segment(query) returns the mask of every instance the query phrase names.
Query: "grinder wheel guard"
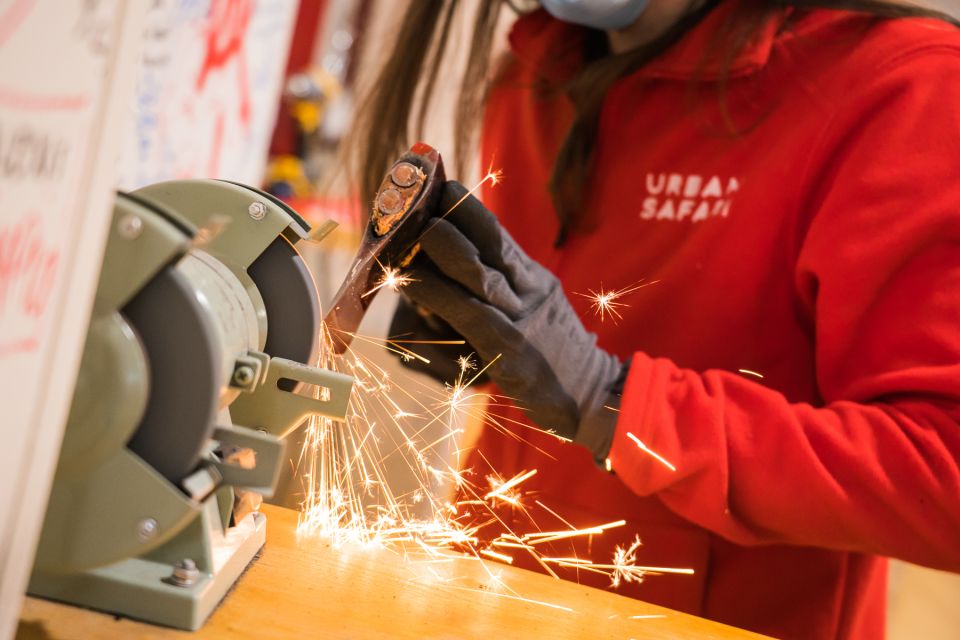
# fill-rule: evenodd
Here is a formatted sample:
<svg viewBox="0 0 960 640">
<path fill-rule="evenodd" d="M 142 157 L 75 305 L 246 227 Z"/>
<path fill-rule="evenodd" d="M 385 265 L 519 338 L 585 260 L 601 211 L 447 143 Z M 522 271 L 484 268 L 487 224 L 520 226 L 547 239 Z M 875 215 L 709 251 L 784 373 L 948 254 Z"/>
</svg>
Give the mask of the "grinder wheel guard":
<svg viewBox="0 0 960 640">
<path fill-rule="evenodd" d="M 440 154 L 427 144 L 417 143 L 394 164 L 383 180 L 374 200 L 373 209 L 359 249 L 346 278 L 333 300 L 325 320 L 336 353 L 343 353 L 349 345 L 367 309 L 375 297 L 375 293 L 366 294 L 379 285 L 387 267 L 396 268 L 407 266 L 418 250 L 418 242 L 435 210 L 446 178 Z"/>
<path fill-rule="evenodd" d="M 128 303 L 123 312 L 132 324 L 147 354 L 151 382 L 147 407 L 142 419 L 128 444 L 129 448 L 175 485 L 196 468 L 215 427 L 221 374 L 216 363 L 221 360 L 214 330 L 191 289 L 173 266 L 166 268 Z M 247 269 L 262 299 L 268 322 L 264 352 L 270 356 L 307 364 L 315 363 L 321 314 L 313 278 L 298 251 L 284 236 L 277 236 Z M 292 380 L 280 380 L 277 387 L 285 391 L 295 391 L 300 384 Z"/>
</svg>

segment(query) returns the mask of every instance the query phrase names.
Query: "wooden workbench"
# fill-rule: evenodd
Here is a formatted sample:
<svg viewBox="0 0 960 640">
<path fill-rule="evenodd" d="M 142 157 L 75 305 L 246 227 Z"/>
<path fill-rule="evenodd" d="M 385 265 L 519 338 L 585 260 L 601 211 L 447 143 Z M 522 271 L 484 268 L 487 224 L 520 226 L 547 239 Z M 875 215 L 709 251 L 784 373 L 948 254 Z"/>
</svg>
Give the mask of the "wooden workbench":
<svg viewBox="0 0 960 640">
<path fill-rule="evenodd" d="M 476 560 L 464 558 L 441 564 L 412 564 L 390 551 L 379 549 L 334 549 L 318 538 L 299 540 L 295 532 L 296 512 L 266 505 L 264 511 L 268 518 L 268 542 L 258 558 L 200 632 L 193 634 L 154 626 L 33 598 L 26 598 L 16 638 L 24 640 L 82 639 L 257 638 L 407 638 L 412 639 L 511 638 L 563 639 L 584 638 L 673 638 L 745 639 L 762 637 L 607 592 L 494 563 L 486 565 L 517 593 L 543 604 L 522 601 L 491 590 L 490 574 Z"/>
</svg>

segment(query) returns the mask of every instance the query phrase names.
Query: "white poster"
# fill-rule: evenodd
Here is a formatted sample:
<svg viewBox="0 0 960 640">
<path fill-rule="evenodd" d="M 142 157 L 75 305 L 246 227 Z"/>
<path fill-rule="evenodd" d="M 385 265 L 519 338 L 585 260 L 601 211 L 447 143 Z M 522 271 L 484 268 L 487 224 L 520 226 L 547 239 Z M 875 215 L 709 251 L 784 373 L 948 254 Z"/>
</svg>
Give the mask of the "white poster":
<svg viewBox="0 0 960 640">
<path fill-rule="evenodd" d="M 117 174 L 120 136 L 128 129 L 121 124 L 132 115 L 130 108 L 146 3 L 105 0 L 0 0 L 0 444 L 0 639 L 13 635 L 58 454 L 96 285 Z"/>
<path fill-rule="evenodd" d="M 142 67 L 138 77 L 135 132 L 125 141 L 121 185 L 125 190 L 164 180 L 180 178 L 223 178 L 254 185 L 261 184 L 275 120 L 298 0 L 155 0 L 148 14 Z"/>
</svg>

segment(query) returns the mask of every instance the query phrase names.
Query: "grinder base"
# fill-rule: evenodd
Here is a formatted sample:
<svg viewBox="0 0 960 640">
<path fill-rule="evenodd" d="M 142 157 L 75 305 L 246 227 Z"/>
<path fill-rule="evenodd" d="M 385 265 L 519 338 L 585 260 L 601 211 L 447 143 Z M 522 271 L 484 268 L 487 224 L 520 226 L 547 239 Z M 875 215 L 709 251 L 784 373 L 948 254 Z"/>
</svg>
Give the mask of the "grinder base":
<svg viewBox="0 0 960 640">
<path fill-rule="evenodd" d="M 234 526 L 223 531 L 216 495 L 207 499 L 199 518 L 182 533 L 168 543 L 143 557 L 130 559 L 80 573 L 62 574 L 34 571 L 28 590 L 31 595 L 120 615 L 148 622 L 192 631 L 199 629 L 252 561 L 266 541 L 266 517 L 258 512 L 250 513 Z M 173 568 L 171 558 L 187 558 L 193 559 L 199 571 L 196 581 L 188 586 L 179 586 L 170 580 Z"/>
</svg>

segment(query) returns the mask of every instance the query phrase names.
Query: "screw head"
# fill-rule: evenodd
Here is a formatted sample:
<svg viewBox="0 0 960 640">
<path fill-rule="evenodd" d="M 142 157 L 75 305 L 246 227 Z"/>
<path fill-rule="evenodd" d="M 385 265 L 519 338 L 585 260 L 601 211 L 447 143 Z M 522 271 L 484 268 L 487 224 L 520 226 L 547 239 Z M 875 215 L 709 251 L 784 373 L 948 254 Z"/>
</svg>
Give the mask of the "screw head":
<svg viewBox="0 0 960 640">
<path fill-rule="evenodd" d="M 401 187 L 408 187 L 414 185 L 419 176 L 419 171 L 413 164 L 406 162 L 402 162 L 397 164 L 392 168 L 390 176 L 392 181 L 397 185 Z"/>
<path fill-rule="evenodd" d="M 253 383 L 255 378 L 255 372 L 252 367 L 245 365 L 241 365 L 235 369 L 233 376 L 233 381 L 237 386 L 246 387 Z"/>
<path fill-rule="evenodd" d="M 136 532 L 139 539 L 145 542 L 153 538 L 158 533 L 158 522 L 153 518 L 144 518 L 137 523 Z"/>
<path fill-rule="evenodd" d="M 174 564 L 172 573 L 168 581 L 175 586 L 186 587 L 194 585 L 197 581 L 199 577 L 199 572 L 193 559 L 186 558 L 179 561 Z"/>
<path fill-rule="evenodd" d="M 261 202 L 257 201 L 252 203 L 248 207 L 248 212 L 251 218 L 255 220 L 261 220 L 265 217 L 267 212 L 267 208 L 265 204 Z"/>
<path fill-rule="evenodd" d="M 400 211 L 404 204 L 404 199 L 400 191 L 394 188 L 387 188 L 380 193 L 377 199 L 377 206 L 380 212 L 387 215 L 394 214 Z"/>
<path fill-rule="evenodd" d="M 127 239 L 134 239 L 140 236 L 143 230 L 143 222 L 141 218 L 134 214 L 127 214 L 118 221 L 117 232 L 123 237 Z"/>
</svg>

